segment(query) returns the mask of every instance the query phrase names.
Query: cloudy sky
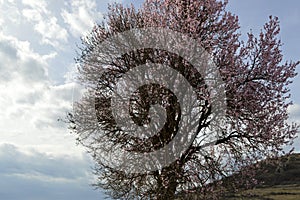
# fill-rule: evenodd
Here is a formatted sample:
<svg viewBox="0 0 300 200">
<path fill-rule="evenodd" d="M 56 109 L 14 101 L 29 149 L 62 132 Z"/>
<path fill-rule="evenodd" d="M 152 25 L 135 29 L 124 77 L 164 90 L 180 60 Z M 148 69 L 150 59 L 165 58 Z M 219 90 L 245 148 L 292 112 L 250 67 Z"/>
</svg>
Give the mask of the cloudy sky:
<svg viewBox="0 0 300 200">
<path fill-rule="evenodd" d="M 72 107 L 72 102 L 78 98 L 79 92 L 73 80 L 74 62 L 76 55 L 77 46 L 80 42 L 79 38 L 89 30 L 95 22 L 100 22 L 103 18 L 109 0 L 75 0 L 71 1 L 51 0 L 0 0 L 0 198 L 5 200 L 30 199 L 48 200 L 53 199 L 63 200 L 70 199 L 85 199 L 89 200 L 102 199 L 103 195 L 89 186 L 93 179 L 90 168 L 92 164 L 91 160 L 81 147 L 76 145 L 74 137 L 67 132 L 66 124 L 56 120 L 63 117 Z M 247 1 L 231 0 L 228 9 L 240 16 L 241 30 L 242 35 L 252 28 L 254 33 L 259 31 L 270 15 L 277 15 L 281 22 L 281 38 L 284 44 L 283 51 L 286 60 L 299 60 L 300 28 L 300 2 L 296 0 L 255 0 Z M 297 89 L 300 85 L 300 76 L 298 76 L 291 87 L 294 106 L 290 108 L 291 120 L 300 122 L 300 93 Z M 300 153 L 300 144 L 298 139 L 295 146 Z M 122 0 L 126 4 L 133 2 L 129 0 Z M 143 1 L 135 1 L 136 6 Z"/>
</svg>

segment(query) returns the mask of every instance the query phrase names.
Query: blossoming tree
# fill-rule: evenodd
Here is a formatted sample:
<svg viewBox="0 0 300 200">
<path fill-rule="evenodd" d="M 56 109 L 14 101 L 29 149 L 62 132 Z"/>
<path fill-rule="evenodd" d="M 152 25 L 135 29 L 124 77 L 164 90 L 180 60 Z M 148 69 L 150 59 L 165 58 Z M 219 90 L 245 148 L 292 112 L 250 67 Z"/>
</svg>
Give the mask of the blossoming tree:
<svg viewBox="0 0 300 200">
<path fill-rule="evenodd" d="M 224 189 L 236 188 L 237 184 L 248 186 L 256 183 L 252 178 L 255 171 L 253 164 L 264 158 L 276 156 L 282 153 L 282 147 L 292 142 L 298 129 L 297 125 L 287 123 L 288 116 L 287 109 L 291 104 L 288 86 L 296 75 L 295 69 L 299 62 L 284 62 L 281 50 L 282 42 L 277 38 L 280 30 L 277 17 L 271 17 L 258 36 L 248 32 L 246 41 L 240 40 L 238 17 L 225 10 L 227 1 L 207 0 L 146 0 L 140 9 L 116 4 L 111 5 L 105 21 L 97 25 L 83 41 L 82 52 L 78 59 L 78 78 L 88 91 L 81 101 L 75 103 L 74 111 L 70 116 L 70 122 L 79 142 L 87 148 L 93 157 L 96 164 L 95 173 L 98 178 L 95 186 L 105 189 L 112 198 L 119 199 L 166 199 L 185 198 L 192 193 L 196 193 L 195 199 L 217 199 Z M 165 110 L 165 115 L 157 118 L 165 120 L 158 132 L 150 135 L 144 130 L 142 138 L 132 134 L 132 130 L 121 128 L 117 121 L 122 121 L 122 103 L 113 103 L 112 96 L 118 85 L 118 80 L 123 77 L 123 87 L 130 83 L 124 81 L 124 76 L 142 64 L 149 69 L 151 63 L 167 65 L 184 77 L 194 90 L 196 97 L 195 102 L 186 98 L 182 103 L 176 94 L 184 95 L 187 90 L 182 90 L 177 93 L 166 87 L 155 82 L 138 86 L 130 96 L 128 107 L 129 117 L 139 128 L 151 123 L 151 106 L 158 105 Z M 132 30 L 150 30 L 146 28 L 169 30 L 180 35 L 168 35 L 170 41 L 184 35 L 202 47 L 211 57 L 206 63 L 212 62 L 218 71 L 221 81 L 219 86 L 223 88 L 226 108 L 223 112 L 222 125 L 218 126 L 217 133 L 209 132 L 207 128 L 214 119 L 214 105 L 211 91 L 201 72 L 197 71 L 190 60 L 183 56 L 191 53 L 191 46 L 175 44 L 165 49 L 153 48 L 145 40 L 156 41 L 152 34 L 143 38 L 142 44 L 147 43 L 146 48 L 135 48 L 113 57 L 113 52 L 122 45 L 130 47 L 130 42 L 139 40 L 141 32 L 137 31 L 137 35 L 130 35 L 130 39 L 119 38 L 111 47 L 104 42 L 119 34 Z M 196 128 L 193 134 L 185 132 L 183 141 L 188 138 L 191 142 L 169 163 L 162 164 L 159 158 L 151 160 L 157 168 L 142 172 L 123 170 L 107 161 L 118 154 L 108 154 L 114 149 L 123 149 L 129 152 L 145 154 L 156 151 L 171 143 L 181 126 L 180 121 L 185 115 L 181 104 L 189 105 L 190 113 L 198 112 L 197 119 L 190 119 L 190 125 Z M 167 72 L 159 72 L 160 79 L 166 79 L 174 85 L 179 81 Z M 134 168 L 136 164 L 128 165 L 137 158 L 131 154 L 122 161 L 115 162 Z M 136 75 L 128 78 L 131 80 L 152 78 L 148 73 Z M 236 173 L 240 174 L 229 182 L 222 181 Z M 154 127 L 158 127 L 159 120 L 152 119 Z M 157 154 L 170 158 L 172 154 Z M 175 46 L 179 51 L 169 52 Z M 118 108 L 116 114 L 112 110 L 113 106 Z M 177 147 L 180 142 L 170 148 L 173 150 Z"/>
</svg>

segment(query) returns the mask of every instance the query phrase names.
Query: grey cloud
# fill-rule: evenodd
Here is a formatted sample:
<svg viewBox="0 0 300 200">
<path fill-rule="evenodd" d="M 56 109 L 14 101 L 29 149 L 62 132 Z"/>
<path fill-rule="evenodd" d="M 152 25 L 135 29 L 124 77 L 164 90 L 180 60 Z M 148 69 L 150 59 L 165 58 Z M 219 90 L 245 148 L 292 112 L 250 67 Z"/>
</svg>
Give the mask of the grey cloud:
<svg viewBox="0 0 300 200">
<path fill-rule="evenodd" d="M 17 50 L 10 44 L 3 41 L 0 41 L 0 49 L 3 54 L 3 56 L 9 57 L 11 59 L 16 59 L 17 57 Z"/>
<path fill-rule="evenodd" d="M 41 62 L 40 64 L 37 60 L 31 59 L 30 59 L 21 64 L 19 70 L 18 70 L 25 82 L 38 82 L 46 80 L 47 78 L 45 69 L 43 68 Z"/>
<path fill-rule="evenodd" d="M 33 200 L 37 199 L 42 200 L 65 200 L 69 199 L 80 200 L 85 199 L 90 200 L 99 199 L 103 199 L 104 195 L 98 191 L 94 191 L 89 185 L 91 177 L 89 174 L 90 172 L 90 162 L 87 156 L 83 159 L 67 156 L 50 156 L 46 154 L 35 151 L 30 152 L 30 154 L 24 153 L 15 146 L 10 144 L 0 145 L 0 198 L 7 200 L 17 200 L 21 199 L 26 200 Z"/>
<path fill-rule="evenodd" d="M 0 173 L 13 174 L 19 173 L 26 174 L 34 174 L 48 177 L 57 178 L 62 178 L 68 180 L 68 179 L 72 180 L 78 178 L 84 178 L 88 175 L 86 175 L 87 160 L 76 160 L 70 157 L 58 157 L 48 156 L 39 152 L 35 152 L 31 155 L 27 155 L 19 151 L 14 145 L 1 145 L 0 150 L 3 153 L 0 153 L 0 167 L 1 165 Z"/>
<path fill-rule="evenodd" d="M 12 78 L 12 72 L 16 66 L 12 65 L 13 60 L 16 60 L 17 58 L 17 50 L 9 43 L 2 41 L 0 41 L 0 82 L 2 81 L 6 81 Z"/>
<path fill-rule="evenodd" d="M 76 200 L 98 200 L 103 199 L 103 195 L 98 192 L 94 191 L 87 186 L 81 184 L 75 183 L 69 183 L 57 182 L 51 183 L 43 181 L 31 179 L 26 179 L 22 177 L 14 176 L 0 175 L 1 180 L 0 181 L 0 187 L 1 189 L 0 194 L 0 198 L 4 200 L 55 200 L 71 200 L 69 199 Z"/>
<path fill-rule="evenodd" d="M 21 45 L 22 42 L 14 38 L 3 38 L 2 39 L 0 35 L 0 81 L 10 81 L 18 76 L 22 78 L 26 82 L 30 83 L 35 82 L 43 82 L 47 79 L 45 67 L 47 65 L 41 61 L 42 56 L 34 53 L 35 52 L 28 52 L 33 55 L 29 55 L 24 52 L 31 51 L 28 47 L 24 47 L 24 41 Z"/>
<path fill-rule="evenodd" d="M 33 91 L 35 92 L 30 92 L 26 94 L 26 95 L 21 98 L 20 98 L 15 101 L 19 104 L 28 104 L 33 106 L 35 103 L 39 101 L 43 97 L 43 93 L 42 93 L 39 91 Z"/>
</svg>

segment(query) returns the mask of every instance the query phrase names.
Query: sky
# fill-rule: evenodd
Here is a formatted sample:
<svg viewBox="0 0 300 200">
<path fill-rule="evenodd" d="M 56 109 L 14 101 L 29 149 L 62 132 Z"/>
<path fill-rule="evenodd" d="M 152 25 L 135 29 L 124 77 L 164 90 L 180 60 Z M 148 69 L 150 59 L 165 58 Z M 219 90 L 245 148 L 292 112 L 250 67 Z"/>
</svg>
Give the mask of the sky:
<svg viewBox="0 0 300 200">
<path fill-rule="evenodd" d="M 104 195 L 99 191 L 95 191 L 90 185 L 94 179 L 91 168 L 93 163 L 82 147 L 76 145 L 75 137 L 68 132 L 66 124 L 58 119 L 63 118 L 72 108 L 72 103 L 80 98 L 80 88 L 74 81 L 75 59 L 80 43 L 80 37 L 86 34 L 94 24 L 102 21 L 106 11 L 107 5 L 112 0 L 75 0 L 71 1 L 51 0 L 0 0 L 0 199 L 15 200 L 21 199 L 26 200 L 48 200 L 52 199 L 63 200 L 71 199 L 78 200 L 84 199 L 89 200 L 103 199 Z M 300 36 L 300 0 L 253 0 L 249 1 L 229 0 L 228 9 L 239 16 L 241 28 L 240 33 L 245 36 L 250 29 L 257 34 L 270 15 L 278 16 L 281 23 L 281 39 L 284 44 L 283 48 L 284 60 L 300 60 Z M 300 74 L 291 86 L 292 99 L 295 104 L 289 108 L 290 116 L 290 121 L 300 122 Z M 119 0 L 125 4 L 132 3 L 139 5 L 143 1 Z M 293 146 L 300 152 L 300 141 L 298 138 Z"/>
</svg>

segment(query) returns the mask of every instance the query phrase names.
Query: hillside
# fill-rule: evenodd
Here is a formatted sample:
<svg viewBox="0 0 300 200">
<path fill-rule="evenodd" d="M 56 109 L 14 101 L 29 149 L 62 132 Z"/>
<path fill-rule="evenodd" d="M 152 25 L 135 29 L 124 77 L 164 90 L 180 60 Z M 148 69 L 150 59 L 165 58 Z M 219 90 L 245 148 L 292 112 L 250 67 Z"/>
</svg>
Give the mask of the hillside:
<svg viewBox="0 0 300 200">
<path fill-rule="evenodd" d="M 280 185 L 300 184 L 300 154 L 293 154 L 289 156 L 282 157 L 278 166 L 273 166 L 267 165 L 263 167 L 267 170 L 267 173 L 263 173 L 258 175 L 256 178 L 265 182 L 264 185 L 269 185 L 269 186 L 282 184 Z"/>
<path fill-rule="evenodd" d="M 228 193 L 220 199 L 225 200 L 300 200 L 300 154 L 290 154 L 292 155 L 282 157 L 278 159 L 278 163 L 274 164 L 270 164 L 270 160 L 266 161 L 266 160 L 260 163 L 261 167 L 257 170 L 257 174 L 256 179 L 261 183 L 254 188 L 247 190 L 243 190 L 237 193 Z M 201 194 L 189 194 L 187 197 L 187 194 L 180 194 L 177 199 L 199 199 L 201 196 Z M 231 176 L 226 180 L 230 182 Z"/>
<path fill-rule="evenodd" d="M 229 194 L 222 199 L 231 200 L 236 200 L 241 199 L 250 200 L 300 200 L 300 154 L 293 154 L 289 156 L 285 156 L 281 158 L 279 164 L 275 166 L 273 165 L 266 164 L 263 161 L 262 167 L 259 171 L 257 178 L 258 180 L 264 182 L 255 188 L 250 190 L 246 190 L 236 194 Z"/>
</svg>

